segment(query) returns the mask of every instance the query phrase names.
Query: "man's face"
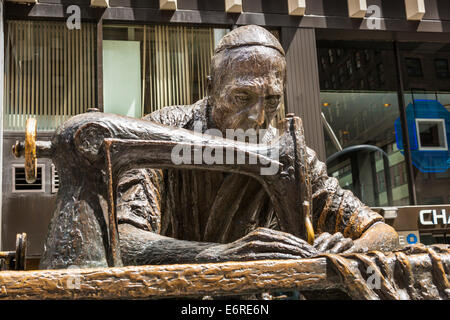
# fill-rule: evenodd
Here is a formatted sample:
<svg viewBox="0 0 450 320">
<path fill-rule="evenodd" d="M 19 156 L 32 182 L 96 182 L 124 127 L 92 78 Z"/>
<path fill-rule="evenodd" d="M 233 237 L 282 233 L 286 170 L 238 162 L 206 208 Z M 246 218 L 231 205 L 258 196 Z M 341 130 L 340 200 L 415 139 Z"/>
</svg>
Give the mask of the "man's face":
<svg viewBox="0 0 450 320">
<path fill-rule="evenodd" d="M 216 63 L 219 67 L 213 76 L 210 90 L 210 102 L 212 106 L 212 117 L 216 126 L 223 132 L 227 129 L 253 129 L 257 130 L 268 124 L 275 115 L 283 94 L 285 71 L 286 63 L 284 58 L 276 49 L 260 46 L 250 46 L 231 50 L 223 55 L 220 59 L 226 59 L 224 63 Z"/>
</svg>

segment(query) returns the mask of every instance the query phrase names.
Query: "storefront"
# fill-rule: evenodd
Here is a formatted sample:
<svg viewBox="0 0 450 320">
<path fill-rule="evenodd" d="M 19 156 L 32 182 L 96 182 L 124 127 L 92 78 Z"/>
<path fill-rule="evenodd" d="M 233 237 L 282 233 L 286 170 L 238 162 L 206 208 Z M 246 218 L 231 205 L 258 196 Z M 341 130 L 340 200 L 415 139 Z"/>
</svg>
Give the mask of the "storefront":
<svg viewBox="0 0 450 320">
<path fill-rule="evenodd" d="M 39 165 L 39 178 L 35 185 L 24 184 L 23 163 L 10 155 L 10 146 L 18 139 L 22 139 L 25 121 L 29 117 L 37 117 L 39 139 L 49 139 L 53 131 L 68 118 L 94 107 L 103 111 L 138 117 L 165 106 L 191 104 L 204 96 L 211 55 L 219 39 L 234 27 L 247 24 L 257 24 L 266 27 L 280 40 L 286 52 L 288 76 L 284 101 L 279 116 L 290 111 L 303 118 L 308 145 L 317 151 L 320 159 L 327 162 L 329 174 L 338 178 L 342 186 L 351 190 L 371 207 L 441 206 L 450 204 L 449 138 L 450 74 L 450 4 L 445 0 L 372 0 L 362 1 L 340 0 L 308 0 L 291 8 L 293 2 L 256 0 L 230 1 L 219 0 L 137 1 L 114 0 L 106 1 L 70 1 L 42 0 L 38 1 L 5 1 L 3 129 L 3 193 L 1 250 L 14 247 L 15 233 L 27 232 L 31 240 L 30 255 L 39 258 L 58 186 L 59 177 L 51 162 L 42 160 Z M 425 3 L 425 11 L 413 5 Z M 413 213 L 406 215 L 415 222 Z"/>
<path fill-rule="evenodd" d="M 386 221 L 394 227 L 399 234 L 401 245 L 405 245 L 419 243 L 419 242 L 427 245 L 437 243 L 444 244 L 448 244 L 450 240 L 449 228 L 450 222 L 450 205 L 428 205 L 426 206 L 404 206 L 395 208 L 387 213 Z"/>
<path fill-rule="evenodd" d="M 360 160 L 348 153 L 345 161 L 334 161 L 335 166 L 329 168 L 342 182 L 361 196 L 364 201 L 374 206 L 393 205 L 408 205 L 412 204 L 425 205 L 449 203 L 450 170 L 448 160 L 449 114 L 450 106 L 449 102 L 450 82 L 448 67 L 450 55 L 450 43 L 433 41 L 424 42 L 362 41 L 330 41 L 319 39 L 318 43 L 321 78 L 321 97 L 322 111 L 333 132 L 325 136 L 328 157 L 343 149 L 360 145 L 372 145 L 381 149 L 371 157 L 362 161 L 368 161 L 365 169 L 371 168 L 371 175 L 362 170 L 352 173 L 350 162 Z M 383 152 L 387 153 L 389 160 L 392 195 L 392 202 L 388 201 L 382 157 Z M 406 119 L 409 132 L 410 160 L 405 150 L 401 123 L 403 115 Z M 351 176 L 360 174 L 360 179 Z M 405 108 L 399 108 L 399 104 L 404 104 Z M 402 79 L 401 87 L 398 80 Z"/>
</svg>

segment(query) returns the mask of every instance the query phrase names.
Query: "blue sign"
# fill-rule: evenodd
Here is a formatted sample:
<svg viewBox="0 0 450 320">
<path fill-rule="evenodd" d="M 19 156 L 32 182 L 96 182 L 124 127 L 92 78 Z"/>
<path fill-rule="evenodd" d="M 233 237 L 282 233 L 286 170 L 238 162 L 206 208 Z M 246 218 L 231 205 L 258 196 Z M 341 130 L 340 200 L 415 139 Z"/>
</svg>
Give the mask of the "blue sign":
<svg viewBox="0 0 450 320">
<path fill-rule="evenodd" d="M 408 244 L 413 244 L 417 243 L 418 240 L 416 235 L 412 233 L 411 233 L 407 235 L 406 240 Z"/>
<path fill-rule="evenodd" d="M 406 111 L 407 124 L 408 130 L 411 156 L 413 165 L 422 172 L 446 172 L 450 167 L 450 153 L 449 149 L 450 137 L 450 113 L 442 104 L 435 100 L 415 100 L 407 106 Z M 400 118 L 397 118 L 395 122 L 396 142 L 399 150 L 403 155 L 404 151 L 402 132 Z"/>
</svg>

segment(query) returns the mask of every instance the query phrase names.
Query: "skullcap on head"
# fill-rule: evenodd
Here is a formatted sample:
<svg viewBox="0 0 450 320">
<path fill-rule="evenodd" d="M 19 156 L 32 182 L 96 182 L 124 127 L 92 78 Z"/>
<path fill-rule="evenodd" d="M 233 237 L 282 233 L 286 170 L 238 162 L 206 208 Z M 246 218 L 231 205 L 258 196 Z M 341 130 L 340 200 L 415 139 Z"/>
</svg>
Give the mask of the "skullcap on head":
<svg viewBox="0 0 450 320">
<path fill-rule="evenodd" d="M 273 34 L 272 34 L 264 28 L 259 26 L 253 25 L 247 25 L 235 29 L 230 32 L 223 37 L 219 42 L 215 49 L 214 54 L 216 54 L 226 49 L 229 49 L 246 46 L 264 46 L 272 48 L 278 50 L 285 57 L 285 53 L 280 43 Z"/>
</svg>

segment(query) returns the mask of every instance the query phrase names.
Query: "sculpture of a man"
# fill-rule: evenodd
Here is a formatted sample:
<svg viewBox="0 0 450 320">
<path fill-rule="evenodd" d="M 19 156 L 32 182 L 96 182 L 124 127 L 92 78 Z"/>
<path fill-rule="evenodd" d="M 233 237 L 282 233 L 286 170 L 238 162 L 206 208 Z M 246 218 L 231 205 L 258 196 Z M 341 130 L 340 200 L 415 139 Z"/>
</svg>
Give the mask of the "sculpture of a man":
<svg viewBox="0 0 450 320">
<path fill-rule="evenodd" d="M 125 265 L 132 265 L 266 259 L 300 258 L 307 257 L 323 252 L 363 252 L 369 250 L 394 250 L 398 245 L 398 235 L 392 228 L 383 222 L 383 218 L 359 201 L 351 192 L 340 188 L 336 179 L 328 177 L 325 165 L 317 159 L 315 152 L 308 148 L 307 157 L 312 185 L 313 211 L 312 223 L 317 237 L 313 245 L 308 244 L 305 240 L 281 231 L 277 219 L 277 213 L 261 184 L 251 177 L 239 174 L 208 171 L 168 170 L 131 170 L 121 177 L 117 192 L 117 210 L 119 234 L 122 258 Z M 207 97 L 190 106 L 170 106 L 149 114 L 145 119 L 170 126 L 192 130 L 200 123 L 203 132 L 209 129 L 218 129 L 225 135 L 226 129 L 266 129 L 263 141 L 270 141 L 274 136 L 274 131 L 270 124 L 276 114 L 283 94 L 286 77 L 286 63 L 283 49 L 277 39 L 265 29 L 255 26 L 245 26 L 233 30 L 220 41 L 212 58 Z"/>
</svg>

